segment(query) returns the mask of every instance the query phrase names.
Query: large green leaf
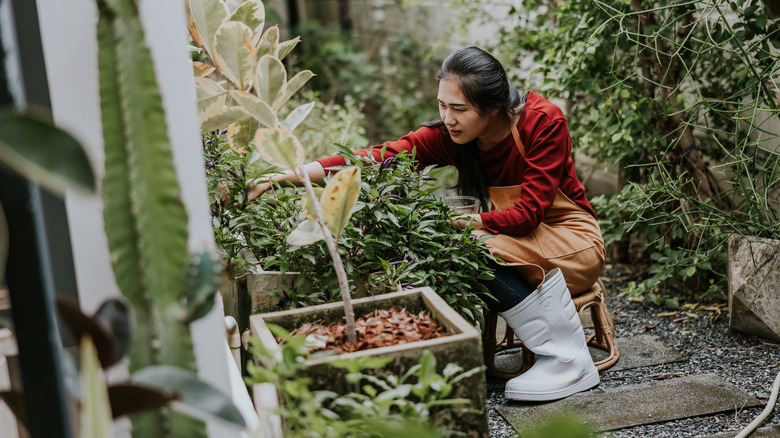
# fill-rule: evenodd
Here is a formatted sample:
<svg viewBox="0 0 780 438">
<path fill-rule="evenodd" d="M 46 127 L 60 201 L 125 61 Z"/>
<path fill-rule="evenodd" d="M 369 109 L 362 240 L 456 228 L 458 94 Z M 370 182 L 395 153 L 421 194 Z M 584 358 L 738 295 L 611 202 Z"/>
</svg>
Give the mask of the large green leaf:
<svg viewBox="0 0 780 438">
<path fill-rule="evenodd" d="M 240 106 L 231 106 L 215 109 L 211 113 L 203 114 L 200 117 L 201 132 L 204 133 L 215 131 L 224 128 L 232 123 L 239 122 L 251 117 L 249 113 Z"/>
<path fill-rule="evenodd" d="M 217 82 L 207 78 L 201 78 L 195 77 L 196 91 L 196 95 L 198 103 L 199 117 L 216 112 L 224 107 L 227 99 L 227 94 L 223 88 L 217 84 Z"/>
<path fill-rule="evenodd" d="M 187 321 L 194 321 L 206 315 L 213 307 L 215 295 L 221 283 L 224 267 L 222 259 L 215 252 L 205 251 L 200 253 L 193 255 L 190 260 L 185 285 L 185 295 L 187 299 Z"/>
<path fill-rule="evenodd" d="M 239 22 L 225 22 L 218 30 L 215 38 L 214 57 L 212 58 L 221 71 L 222 75 L 240 89 L 244 91 L 252 80 L 255 67 L 255 55 L 252 43 L 253 32 L 246 24 Z"/>
<path fill-rule="evenodd" d="M 206 413 L 213 415 L 234 425 L 241 428 L 246 426 L 244 419 L 229 397 L 220 390 L 201 380 L 193 373 L 183 369 L 169 366 L 155 366 L 143 369 L 135 373 L 131 377 L 132 382 L 165 389 L 176 393 L 180 402 Z"/>
<path fill-rule="evenodd" d="M 0 163 L 26 178 L 57 194 L 63 194 L 66 188 L 76 188 L 92 192 L 95 188 L 94 175 L 88 159 L 79 142 L 69 134 L 46 121 L 42 117 L 29 113 L 22 114 L 9 110 L 2 110 L 0 114 Z"/>
<path fill-rule="evenodd" d="M 188 0 L 186 3 L 190 21 L 189 31 L 195 43 L 204 48 L 209 58 L 214 59 L 214 40 L 218 30 L 229 14 L 228 8 L 222 1 L 206 0 Z"/>
<path fill-rule="evenodd" d="M 275 109 L 279 109 L 274 103 L 283 96 L 287 80 L 286 70 L 283 64 L 276 57 L 269 55 L 264 55 L 258 62 L 254 87 L 259 98 L 271 105 Z"/>
<path fill-rule="evenodd" d="M 304 70 L 297 74 L 284 85 L 282 93 L 273 104 L 273 108 L 276 110 L 280 109 L 306 82 L 315 75 L 309 70 Z"/>
<path fill-rule="evenodd" d="M 230 92 L 231 97 L 249 113 L 253 117 L 260 123 L 266 127 L 273 128 L 278 125 L 277 113 L 264 101 L 252 94 L 238 90 Z"/>
<path fill-rule="evenodd" d="M 80 425 L 82 438 L 109 438 L 113 436 L 113 422 L 106 381 L 94 345 L 88 336 L 83 336 L 81 340 L 80 347 L 81 379 L 82 384 L 81 395 Z"/>
<path fill-rule="evenodd" d="M 265 20 L 265 10 L 262 4 L 254 1 L 246 1 L 239 6 L 232 14 L 229 21 L 241 22 L 247 25 L 252 31 L 254 35 L 261 35 Z"/>
<path fill-rule="evenodd" d="M 301 105 L 293 110 L 281 123 L 282 128 L 283 128 L 289 132 L 291 132 L 306 118 L 313 108 L 316 102 L 310 102 L 310 103 Z"/>
<path fill-rule="evenodd" d="M 360 192 L 361 172 L 359 167 L 354 166 L 342 169 L 338 172 L 329 180 L 321 197 L 321 204 L 323 219 L 325 224 L 334 236 L 338 237 L 348 223 Z"/>
<path fill-rule="evenodd" d="M 255 146 L 263 158 L 267 161 L 283 169 L 296 171 L 304 163 L 305 155 L 304 149 L 297 137 L 288 132 L 278 128 L 262 128 L 257 130 L 255 137 Z"/>
</svg>

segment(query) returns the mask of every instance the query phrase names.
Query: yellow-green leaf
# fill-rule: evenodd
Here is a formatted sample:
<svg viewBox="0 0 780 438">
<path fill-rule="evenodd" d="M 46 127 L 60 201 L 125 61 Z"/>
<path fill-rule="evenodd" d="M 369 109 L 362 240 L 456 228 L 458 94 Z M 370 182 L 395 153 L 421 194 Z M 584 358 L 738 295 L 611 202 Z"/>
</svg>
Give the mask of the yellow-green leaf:
<svg viewBox="0 0 780 438">
<path fill-rule="evenodd" d="M 241 22 L 247 25 L 252 31 L 254 35 L 260 35 L 261 34 L 265 19 L 265 11 L 262 4 L 252 1 L 246 1 L 239 6 L 233 13 L 230 18 L 229 21 Z"/>
<path fill-rule="evenodd" d="M 279 44 L 279 31 L 277 26 L 272 26 L 266 30 L 254 44 L 257 50 L 257 55 L 258 59 L 266 55 L 270 55 L 276 57 Z"/>
<path fill-rule="evenodd" d="M 230 124 L 241 121 L 247 118 L 251 117 L 241 106 L 230 106 L 218 109 L 210 113 L 202 114 L 200 117 L 201 132 L 204 133 L 213 131 L 224 128 Z"/>
<path fill-rule="evenodd" d="M 199 117 L 212 113 L 221 109 L 225 106 L 227 95 L 223 89 L 213 80 L 206 78 L 201 78 L 195 77 L 196 93 L 198 103 Z"/>
<path fill-rule="evenodd" d="M 255 132 L 258 127 L 258 122 L 253 118 L 248 118 L 242 121 L 234 123 L 228 126 L 227 135 L 228 144 L 233 151 L 239 154 L 244 154 L 254 137 Z"/>
<path fill-rule="evenodd" d="M 308 194 L 301 197 L 302 210 L 306 215 L 308 219 L 312 219 L 316 218 L 316 213 L 310 200 Z M 325 190 L 324 188 L 320 187 L 313 187 L 317 200 L 321 202 L 322 196 Z"/>
<path fill-rule="evenodd" d="M 81 428 L 81 438 L 104 438 L 113 436 L 113 422 L 106 381 L 93 342 L 88 336 L 81 337 L 80 348 L 81 379 L 82 393 L 80 418 Z"/>
<path fill-rule="evenodd" d="M 224 76 L 240 89 L 246 89 L 254 74 L 256 54 L 252 42 L 253 31 L 245 24 L 240 22 L 227 22 L 222 25 L 217 32 L 215 40 L 215 50 L 213 59 Z"/>
<path fill-rule="evenodd" d="M 287 131 L 291 132 L 306 118 L 313 108 L 316 102 L 310 102 L 310 103 L 302 105 L 296 108 L 287 116 L 285 120 L 281 122 L 282 127 Z"/>
<path fill-rule="evenodd" d="M 349 167 L 339 171 L 329 181 L 321 198 L 321 204 L 324 223 L 329 229 L 334 236 L 338 237 L 348 222 L 351 216 L 360 192 L 361 174 L 360 168 L 356 167 Z"/>
<path fill-rule="evenodd" d="M 300 36 L 298 36 L 293 39 L 289 40 L 279 43 L 278 47 L 277 56 L 280 60 L 284 59 L 294 48 L 300 41 Z"/>
<path fill-rule="evenodd" d="M 296 171 L 304 163 L 305 155 L 304 149 L 297 137 L 290 133 L 279 128 L 262 128 L 257 130 L 255 137 L 255 146 L 262 157 L 267 161 L 283 169 Z"/>
<path fill-rule="evenodd" d="M 285 103 L 310 79 L 315 75 L 309 70 L 304 70 L 297 74 L 284 85 L 283 92 L 276 100 L 273 105 L 274 110 L 278 110 Z"/>
<path fill-rule="evenodd" d="M 275 112 L 265 101 L 261 100 L 253 94 L 238 90 L 235 90 L 230 93 L 233 99 L 261 124 L 267 127 L 272 128 L 278 126 L 278 120 Z"/>
<path fill-rule="evenodd" d="M 215 71 L 215 66 L 207 64 L 201 62 L 193 61 L 193 72 L 196 78 L 201 78 L 206 76 L 214 71 Z"/>
<path fill-rule="evenodd" d="M 307 246 L 325 238 L 320 227 L 316 220 L 307 220 L 300 223 L 287 237 L 287 243 L 292 246 Z"/>
<path fill-rule="evenodd" d="M 229 14 L 227 7 L 222 1 L 204 0 L 188 0 L 186 4 L 188 10 L 189 32 L 196 44 L 203 47 L 211 59 L 214 59 L 213 53 L 214 41 L 218 29 L 227 18 Z"/>
<path fill-rule="evenodd" d="M 286 70 L 283 64 L 275 57 L 270 55 L 266 55 L 259 59 L 257 66 L 254 85 L 257 96 L 264 101 L 276 108 L 272 103 L 276 101 L 283 95 L 287 80 Z"/>
</svg>

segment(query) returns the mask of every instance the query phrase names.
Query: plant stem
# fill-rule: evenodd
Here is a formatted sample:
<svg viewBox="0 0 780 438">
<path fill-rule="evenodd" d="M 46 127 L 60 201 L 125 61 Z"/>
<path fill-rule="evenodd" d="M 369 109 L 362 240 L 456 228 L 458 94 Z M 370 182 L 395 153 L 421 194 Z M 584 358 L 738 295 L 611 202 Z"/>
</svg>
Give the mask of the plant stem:
<svg viewBox="0 0 780 438">
<path fill-rule="evenodd" d="M 299 170 L 303 180 L 306 191 L 316 215 L 317 221 L 323 233 L 325 241 L 332 259 L 335 271 L 338 279 L 343 301 L 347 332 L 347 341 L 353 345 L 357 342 L 356 336 L 354 311 L 352 305 L 349 284 L 340 254 L 339 254 L 336 242 L 327 226 L 325 225 L 320 204 L 317 198 L 305 166 L 301 166 Z"/>
</svg>

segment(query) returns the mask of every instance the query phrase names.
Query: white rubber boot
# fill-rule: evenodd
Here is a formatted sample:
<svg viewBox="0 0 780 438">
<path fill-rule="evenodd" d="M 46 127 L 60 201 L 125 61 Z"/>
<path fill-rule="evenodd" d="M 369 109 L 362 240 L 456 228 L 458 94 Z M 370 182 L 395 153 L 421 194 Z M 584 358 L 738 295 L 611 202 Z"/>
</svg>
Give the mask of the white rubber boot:
<svg viewBox="0 0 780 438">
<path fill-rule="evenodd" d="M 556 268 L 547 274 L 542 285 L 516 306 L 500 314 L 527 348 L 536 354 L 536 362 L 528 371 L 508 381 L 505 388 L 505 397 L 512 400 L 533 401 L 544 401 L 560 399 L 591 388 L 599 384 L 600 380 L 598 371 L 594 365 L 586 344 L 582 326 L 561 271 Z"/>
</svg>

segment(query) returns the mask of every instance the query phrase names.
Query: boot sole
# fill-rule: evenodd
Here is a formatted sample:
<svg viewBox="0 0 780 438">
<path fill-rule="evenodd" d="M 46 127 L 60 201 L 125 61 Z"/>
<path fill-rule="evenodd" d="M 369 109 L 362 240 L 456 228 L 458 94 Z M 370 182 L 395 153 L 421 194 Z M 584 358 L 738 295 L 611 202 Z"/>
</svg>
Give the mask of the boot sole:
<svg viewBox="0 0 780 438">
<path fill-rule="evenodd" d="M 598 371 L 594 370 L 590 374 L 574 383 L 570 386 L 556 391 L 544 392 L 530 392 L 505 390 L 505 398 L 518 401 L 550 401 L 565 398 L 571 395 L 588 390 L 598 385 L 600 382 Z"/>
</svg>

